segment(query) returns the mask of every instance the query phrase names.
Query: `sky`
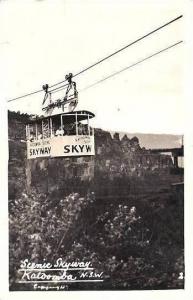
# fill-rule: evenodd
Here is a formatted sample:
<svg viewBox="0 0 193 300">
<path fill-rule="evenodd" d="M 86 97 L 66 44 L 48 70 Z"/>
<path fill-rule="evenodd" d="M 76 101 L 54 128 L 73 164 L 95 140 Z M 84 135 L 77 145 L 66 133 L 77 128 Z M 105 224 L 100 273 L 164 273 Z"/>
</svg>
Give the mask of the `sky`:
<svg viewBox="0 0 193 300">
<path fill-rule="evenodd" d="M 0 52 L 2 84 L 0 97 L 6 101 L 29 92 L 41 89 L 42 85 L 46 83 L 51 85 L 62 80 L 68 72 L 76 73 L 154 29 L 175 18 L 183 13 L 183 1 L 165 1 L 93 0 L 0 0 Z M 89 89 L 84 89 L 95 82 L 179 41 L 184 39 L 184 22 L 183 18 L 143 40 L 81 75 L 76 77 L 77 88 L 79 92 L 79 103 L 77 109 L 84 109 L 92 111 L 96 116 L 92 122 L 93 126 L 109 130 L 129 132 L 184 134 L 184 43 L 119 74 Z M 35 95 L 11 102 L 7 105 L 8 109 L 17 111 L 41 114 L 41 105 L 43 97 L 43 92 Z M 55 94 L 57 98 L 63 94 Z"/>
</svg>

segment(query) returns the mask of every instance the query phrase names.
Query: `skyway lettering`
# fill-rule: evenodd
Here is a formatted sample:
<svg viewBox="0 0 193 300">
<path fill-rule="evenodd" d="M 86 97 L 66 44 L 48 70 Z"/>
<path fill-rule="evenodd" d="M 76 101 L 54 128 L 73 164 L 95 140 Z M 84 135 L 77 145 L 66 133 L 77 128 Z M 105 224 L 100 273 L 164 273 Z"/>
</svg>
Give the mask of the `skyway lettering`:
<svg viewBox="0 0 193 300">
<path fill-rule="evenodd" d="M 46 147 L 42 148 L 30 149 L 30 156 L 34 156 L 45 155 L 49 155 L 51 150 L 51 147 Z"/>
<path fill-rule="evenodd" d="M 91 149 L 92 151 L 91 145 L 65 145 L 64 148 L 64 153 L 82 153 L 86 152 L 87 153 L 91 152 Z"/>
</svg>

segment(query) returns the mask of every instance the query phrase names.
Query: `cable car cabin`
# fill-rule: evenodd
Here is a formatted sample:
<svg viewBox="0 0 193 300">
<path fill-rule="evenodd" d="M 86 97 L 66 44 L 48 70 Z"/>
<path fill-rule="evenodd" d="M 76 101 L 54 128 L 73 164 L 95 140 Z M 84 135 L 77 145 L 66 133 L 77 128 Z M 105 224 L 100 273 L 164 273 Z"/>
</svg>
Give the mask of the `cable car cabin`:
<svg viewBox="0 0 193 300">
<path fill-rule="evenodd" d="M 75 111 L 77 112 L 72 112 L 49 116 L 33 120 L 30 124 L 26 125 L 27 147 L 27 158 L 31 159 L 39 157 L 53 157 L 86 156 L 95 154 L 94 139 L 94 129 L 89 126 L 89 120 L 94 117 L 94 114 L 88 111 Z"/>
</svg>

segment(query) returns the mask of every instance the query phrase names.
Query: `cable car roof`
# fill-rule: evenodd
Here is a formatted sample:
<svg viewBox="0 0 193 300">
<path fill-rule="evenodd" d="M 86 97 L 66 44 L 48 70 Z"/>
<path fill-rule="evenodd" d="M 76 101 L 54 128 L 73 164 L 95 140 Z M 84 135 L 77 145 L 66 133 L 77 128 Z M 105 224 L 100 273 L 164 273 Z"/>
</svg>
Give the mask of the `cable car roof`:
<svg viewBox="0 0 193 300">
<path fill-rule="evenodd" d="M 43 116 L 37 117 L 33 119 L 30 120 L 30 124 L 32 122 L 36 122 L 41 120 L 45 120 L 46 119 L 51 118 L 53 119 L 58 117 L 62 115 L 63 116 L 65 117 L 65 121 L 68 123 L 74 122 L 75 121 L 75 117 L 77 114 L 77 121 L 81 121 L 86 120 L 89 118 L 90 119 L 96 116 L 92 113 L 92 112 L 84 110 L 79 110 L 81 111 L 76 111 L 65 113 L 58 114 L 50 116 Z"/>
</svg>

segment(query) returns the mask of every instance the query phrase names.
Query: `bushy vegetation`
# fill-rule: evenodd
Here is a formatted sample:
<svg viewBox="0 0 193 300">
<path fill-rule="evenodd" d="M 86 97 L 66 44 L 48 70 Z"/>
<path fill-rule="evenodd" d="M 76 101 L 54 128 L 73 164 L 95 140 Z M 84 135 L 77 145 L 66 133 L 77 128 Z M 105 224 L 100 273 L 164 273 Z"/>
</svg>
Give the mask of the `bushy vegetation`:
<svg viewBox="0 0 193 300">
<path fill-rule="evenodd" d="M 29 197 L 25 192 L 17 199 L 11 201 L 9 210 L 10 214 L 10 290 L 34 289 L 28 285 L 16 284 L 20 276 L 18 272 L 20 261 L 26 258 L 34 262 L 40 262 L 44 259 L 53 263 L 59 256 L 68 261 L 90 261 L 97 272 L 104 272 L 103 278 L 105 282 L 99 283 L 69 284 L 68 289 L 148 289 L 183 288 L 183 279 L 178 279 L 180 272 L 184 273 L 183 258 L 183 212 L 176 202 L 174 194 L 164 194 L 158 203 L 155 198 L 148 201 L 136 200 L 136 206 L 132 206 L 132 201 L 121 199 L 98 199 L 93 192 L 82 197 L 77 193 L 73 193 L 66 197 L 59 196 L 39 194 L 34 190 Z"/>
<path fill-rule="evenodd" d="M 29 119 L 31 115 L 30 115 L 26 113 L 21 113 L 20 111 L 14 112 L 16 111 L 9 111 L 8 109 L 8 121 L 10 122 L 14 120 L 15 122 L 15 120 L 23 122 L 25 122 L 29 121 Z"/>
</svg>

